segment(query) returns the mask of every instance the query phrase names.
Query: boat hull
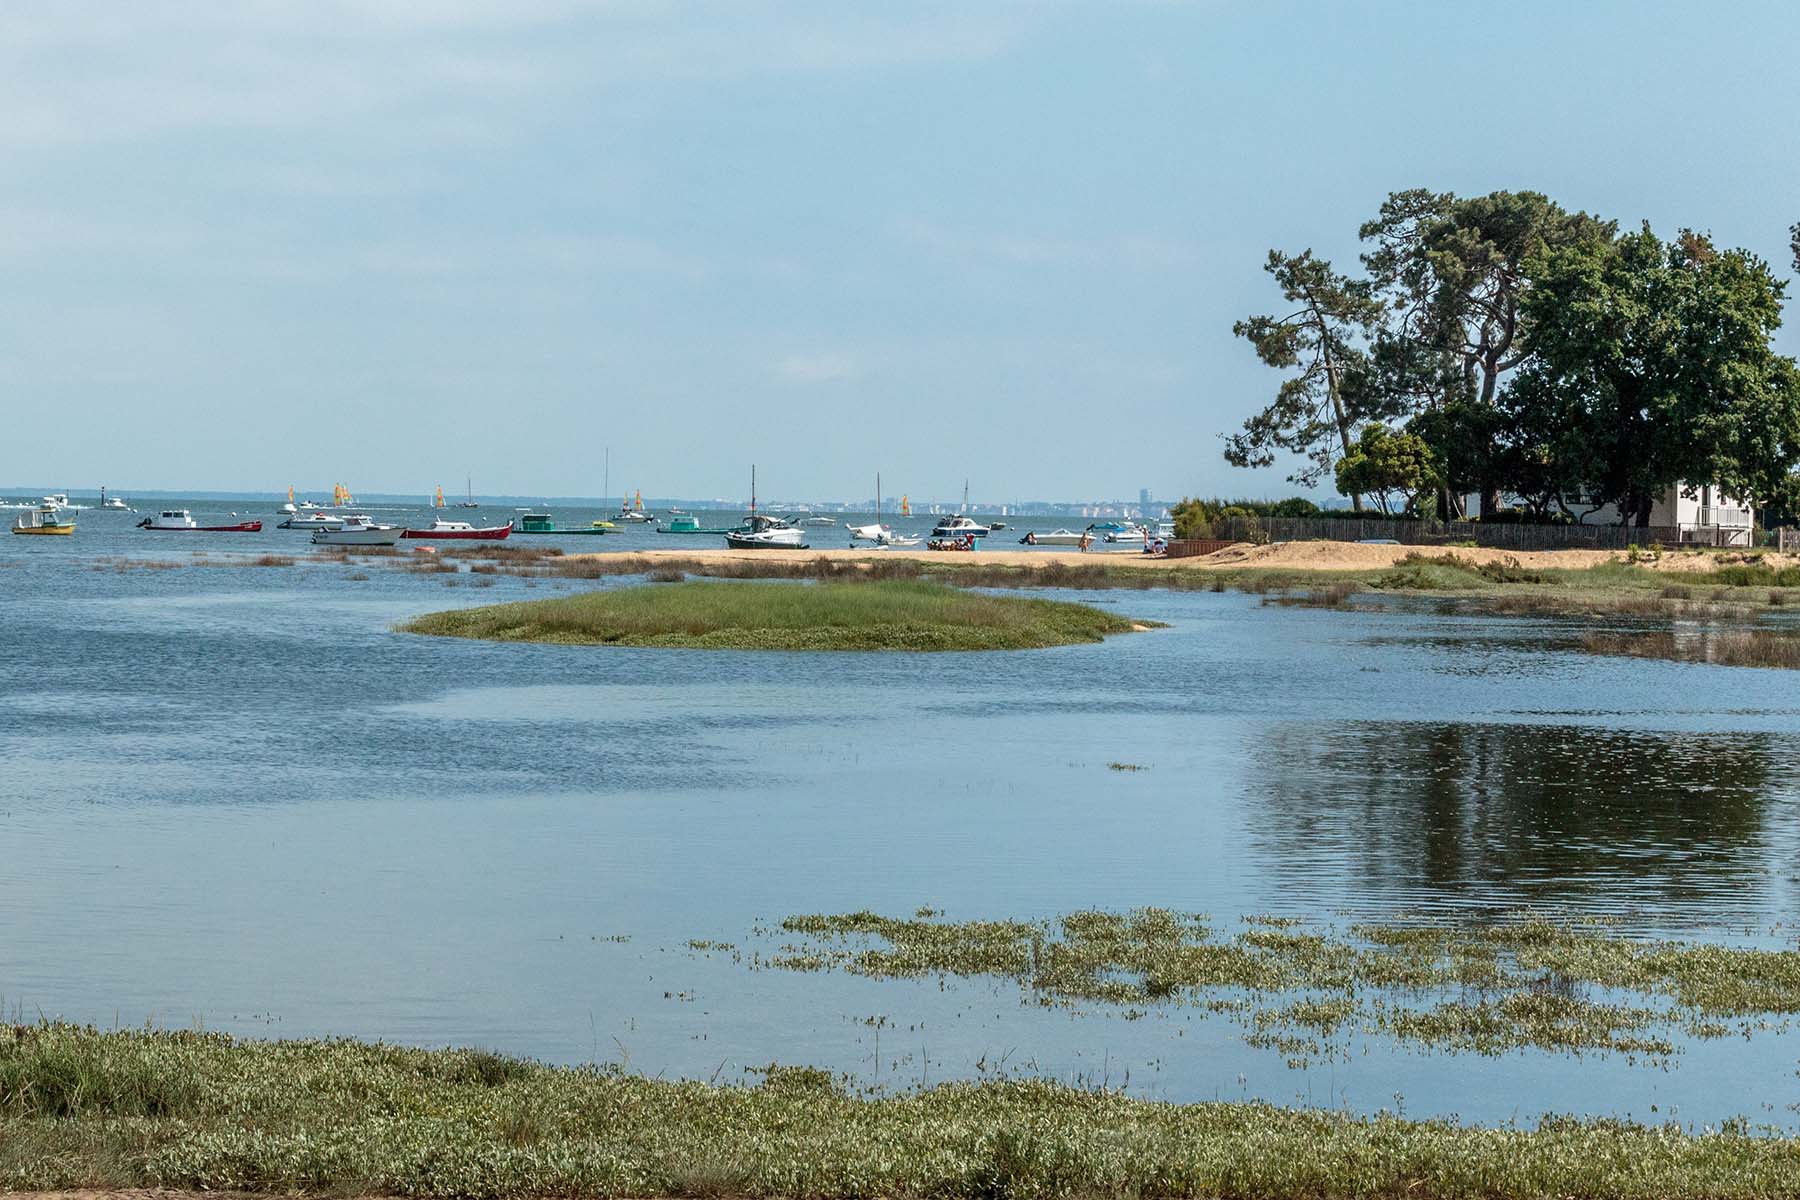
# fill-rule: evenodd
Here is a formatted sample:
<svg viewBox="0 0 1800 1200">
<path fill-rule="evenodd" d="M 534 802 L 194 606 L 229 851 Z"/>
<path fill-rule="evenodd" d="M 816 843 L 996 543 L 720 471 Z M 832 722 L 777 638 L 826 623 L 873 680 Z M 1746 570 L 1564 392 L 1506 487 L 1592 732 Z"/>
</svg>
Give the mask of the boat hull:
<svg viewBox="0 0 1800 1200">
<path fill-rule="evenodd" d="M 790 540 L 775 540 L 748 534 L 726 533 L 725 537 L 729 547 L 735 549 L 806 549 L 810 548 L 803 538 L 794 538 Z"/>
<path fill-rule="evenodd" d="M 398 529 L 386 530 L 359 530 L 317 530 L 312 536 L 312 544 L 323 545 L 370 546 L 396 546 L 402 532 Z"/>
<path fill-rule="evenodd" d="M 407 539 L 496 541 L 507 539 L 514 530 L 511 522 L 502 526 L 479 529 L 461 530 L 407 529 L 401 532 L 401 536 Z"/>
<path fill-rule="evenodd" d="M 215 533 L 258 533 L 262 531 L 263 525 L 260 519 L 227 525 L 182 527 L 184 526 L 158 526 L 154 524 L 139 526 L 147 531 L 156 532 Z"/>
<path fill-rule="evenodd" d="M 32 527 L 24 527 L 14 526 L 11 532 L 18 535 L 63 536 L 72 535 L 75 528 L 74 524 Z"/>
<path fill-rule="evenodd" d="M 727 536 L 739 531 L 729 528 L 712 528 L 676 529 L 660 526 L 656 530 L 658 534 Z"/>
<path fill-rule="evenodd" d="M 607 529 L 571 528 L 536 529 L 523 529 L 515 528 L 512 534 L 520 536 L 599 536 L 617 531 Z"/>
</svg>

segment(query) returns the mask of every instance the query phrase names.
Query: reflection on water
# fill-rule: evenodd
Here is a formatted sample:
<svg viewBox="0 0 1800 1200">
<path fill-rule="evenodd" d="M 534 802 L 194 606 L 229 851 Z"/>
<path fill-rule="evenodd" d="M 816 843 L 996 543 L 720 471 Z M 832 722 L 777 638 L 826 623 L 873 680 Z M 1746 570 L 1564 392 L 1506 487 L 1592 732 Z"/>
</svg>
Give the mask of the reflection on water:
<svg viewBox="0 0 1800 1200">
<path fill-rule="evenodd" d="M 1432 904 L 1552 904 L 1612 913 L 1686 908 L 1699 899 L 1739 903 L 1745 914 L 1768 910 L 1788 881 L 1768 869 L 1777 843 L 1792 848 L 1791 805 L 1783 807 L 1783 829 L 1771 829 L 1772 805 L 1790 794 L 1792 771 L 1775 735 L 1620 730 L 1589 726 L 1397 722 L 1352 722 L 1315 726 L 1293 723 L 1255 746 L 1249 825 L 1265 869 L 1306 888 L 1321 877 L 1347 878 L 1375 894 L 1425 897 Z"/>
</svg>

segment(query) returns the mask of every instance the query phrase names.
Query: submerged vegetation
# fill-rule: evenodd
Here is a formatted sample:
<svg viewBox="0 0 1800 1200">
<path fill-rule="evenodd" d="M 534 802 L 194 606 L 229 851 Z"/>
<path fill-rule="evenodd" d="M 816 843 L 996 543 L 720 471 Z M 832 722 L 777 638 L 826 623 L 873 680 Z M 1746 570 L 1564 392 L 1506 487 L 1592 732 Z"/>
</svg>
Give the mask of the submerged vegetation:
<svg viewBox="0 0 1800 1200">
<path fill-rule="evenodd" d="M 1031 649 L 1095 641 L 1140 627 L 1125 619 L 1086 605 L 970 593 L 921 580 L 778 587 L 747 583 L 674 583 L 654 588 L 629 588 L 426 615 L 404 626 L 405 631 L 442 636 L 564 644 L 756 650 L 915 651 Z"/>
<path fill-rule="evenodd" d="M 952 1200 L 1015 1197 L 1417 1197 L 1421 1200 L 1486 1200 L 1554 1196 L 1755 1198 L 1791 1194 L 1800 1142 L 1734 1125 L 1700 1134 L 1613 1120 L 1543 1119 L 1534 1127 L 1480 1127 L 1246 1103 L 1165 1104 L 1031 1080 L 945 1085 L 893 1097 L 855 1097 L 817 1068 L 767 1066 L 737 1087 L 642 1078 L 613 1067 L 558 1068 L 478 1050 L 420 1050 L 348 1041 L 252 1042 L 202 1032 L 96 1031 L 58 1023 L 0 1029 L 0 1188 L 160 1188 L 484 1198 L 509 1196 L 814 1197 L 932 1196 Z"/>
<path fill-rule="evenodd" d="M 1583 636 L 1583 648 L 1596 654 L 1742 667 L 1800 669 L 1800 634 L 1762 629 L 1735 629 L 1703 628 L 1678 631 L 1642 631 L 1631 633 L 1593 633 Z"/>
<path fill-rule="evenodd" d="M 779 931 L 807 938 L 754 965 L 805 971 L 839 969 L 870 977 L 989 976 L 1016 983 L 1035 1004 L 1094 1002 L 1138 1008 L 1169 1004 L 1195 1004 L 1240 1022 L 1251 1044 L 1279 1049 L 1298 1067 L 1317 1056 L 1344 1054 L 1351 1035 L 1376 1034 L 1437 1049 L 1493 1054 L 1525 1048 L 1553 1051 L 1612 1051 L 1660 1064 L 1678 1052 L 1674 1037 L 1748 1036 L 1759 1027 L 1800 1012 L 1800 952 L 1621 938 L 1596 927 L 1554 923 L 1535 917 L 1476 930 L 1431 926 L 1357 925 L 1341 935 L 1288 918 L 1247 918 L 1242 932 L 1220 939 L 1205 917 L 1149 908 L 1123 913 L 1084 910 L 1053 921 L 951 921 L 889 917 L 870 912 L 789 917 Z"/>
</svg>

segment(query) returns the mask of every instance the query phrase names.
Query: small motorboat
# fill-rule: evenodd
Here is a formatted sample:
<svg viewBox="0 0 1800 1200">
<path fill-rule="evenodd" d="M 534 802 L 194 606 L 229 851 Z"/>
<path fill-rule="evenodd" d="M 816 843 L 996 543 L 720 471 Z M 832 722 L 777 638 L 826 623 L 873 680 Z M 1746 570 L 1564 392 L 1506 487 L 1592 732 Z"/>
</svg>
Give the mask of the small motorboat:
<svg viewBox="0 0 1800 1200">
<path fill-rule="evenodd" d="M 377 546 L 394 546 L 404 532 L 400 526 L 373 522 L 366 514 L 352 514 L 344 517 L 342 525 L 337 528 L 322 528 L 314 531 L 311 539 L 314 544 L 327 545 Z"/>
<path fill-rule="evenodd" d="M 1019 540 L 1022 545 L 1080 546 L 1094 539 L 1091 533 L 1072 531 L 1061 527 L 1048 533 L 1029 532 Z"/>
<path fill-rule="evenodd" d="M 300 529 L 341 528 L 344 522 L 342 517 L 321 511 L 314 511 L 301 515 L 297 513 L 278 523 L 276 527 L 282 529 Z"/>
<path fill-rule="evenodd" d="M 103 510 L 118 511 L 130 511 L 129 507 L 123 499 L 115 496 L 108 497 L 105 487 L 101 487 L 100 499 L 98 507 Z"/>
<path fill-rule="evenodd" d="M 63 520 L 57 507 L 49 504 L 23 512 L 15 521 L 11 533 L 19 535 L 71 535 L 76 528 L 74 520 Z"/>
<path fill-rule="evenodd" d="M 262 520 L 253 520 L 217 525 L 200 525 L 187 510 L 164 510 L 139 523 L 139 528 L 156 531 L 199 532 L 230 532 L 257 533 L 262 531 Z"/>
<path fill-rule="evenodd" d="M 401 537 L 409 539 L 465 540 L 492 541 L 505 540 L 513 531 L 513 522 L 509 520 L 505 525 L 491 527 L 477 527 L 468 522 L 447 520 L 437 517 L 431 527 L 423 529 L 408 528 L 403 531 Z"/>
<path fill-rule="evenodd" d="M 757 549 L 761 548 L 808 549 L 803 530 L 781 519 L 763 514 L 755 514 L 749 518 L 743 531 L 733 530 L 725 533 L 728 546 L 735 549 Z"/>
<path fill-rule="evenodd" d="M 961 538 L 969 535 L 978 538 L 986 537 L 991 531 L 988 526 L 977 522 L 962 514 L 955 514 L 941 518 L 931 532 L 931 538 L 939 540 Z"/>
<path fill-rule="evenodd" d="M 836 519 L 828 516 L 820 515 L 807 515 L 798 520 L 798 524 L 810 526 L 836 526 L 838 523 Z"/>
<path fill-rule="evenodd" d="M 1106 532 L 1104 542 L 1115 544 L 1125 544 L 1142 545 L 1147 541 L 1145 528 L 1139 526 L 1129 526 L 1125 529 Z"/>
</svg>

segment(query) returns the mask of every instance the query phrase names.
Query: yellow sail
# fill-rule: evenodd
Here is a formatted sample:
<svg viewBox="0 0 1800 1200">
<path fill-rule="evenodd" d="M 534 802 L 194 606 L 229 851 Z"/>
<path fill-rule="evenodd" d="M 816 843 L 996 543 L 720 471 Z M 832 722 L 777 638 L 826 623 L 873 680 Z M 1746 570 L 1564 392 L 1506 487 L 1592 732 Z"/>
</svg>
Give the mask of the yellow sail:
<svg viewBox="0 0 1800 1200">
<path fill-rule="evenodd" d="M 293 486 L 289 486 L 287 496 L 287 501 L 289 504 L 293 504 L 295 499 L 295 494 Z"/>
<path fill-rule="evenodd" d="M 635 509 L 640 512 L 643 510 L 643 504 L 640 490 L 635 492 Z"/>
<path fill-rule="evenodd" d="M 909 500 L 907 496 L 903 494 L 901 506 L 901 515 L 910 517 L 911 513 Z"/>
<path fill-rule="evenodd" d="M 434 507 L 438 508 L 442 508 L 446 507 L 443 492 L 440 484 L 436 488 L 434 503 Z"/>
</svg>

